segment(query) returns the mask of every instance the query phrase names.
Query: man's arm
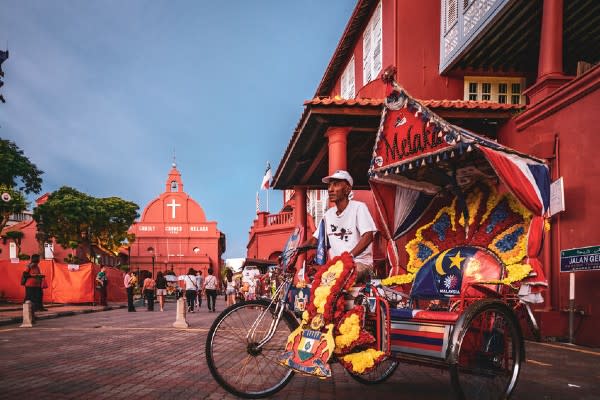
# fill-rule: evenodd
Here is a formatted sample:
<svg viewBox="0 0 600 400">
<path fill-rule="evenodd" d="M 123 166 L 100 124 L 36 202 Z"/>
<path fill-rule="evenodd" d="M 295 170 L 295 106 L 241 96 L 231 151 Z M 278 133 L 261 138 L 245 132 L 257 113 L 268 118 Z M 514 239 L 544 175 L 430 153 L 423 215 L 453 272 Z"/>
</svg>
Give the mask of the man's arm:
<svg viewBox="0 0 600 400">
<path fill-rule="evenodd" d="M 359 241 L 355 247 L 350 251 L 350 254 L 354 257 L 355 257 L 361 254 L 369 245 L 373 240 L 373 231 L 369 231 L 371 232 L 365 232 L 361 237 Z"/>
<path fill-rule="evenodd" d="M 307 239 L 304 243 L 303 243 L 298 247 L 313 247 L 317 245 L 317 240 L 315 237 L 311 236 L 311 237 Z"/>
</svg>

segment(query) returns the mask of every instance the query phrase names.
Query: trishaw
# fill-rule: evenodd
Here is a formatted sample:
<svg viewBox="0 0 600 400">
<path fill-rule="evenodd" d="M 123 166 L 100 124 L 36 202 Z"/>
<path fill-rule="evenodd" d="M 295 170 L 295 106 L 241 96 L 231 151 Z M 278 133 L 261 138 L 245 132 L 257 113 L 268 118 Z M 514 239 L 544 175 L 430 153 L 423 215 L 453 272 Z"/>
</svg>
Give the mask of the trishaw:
<svg viewBox="0 0 600 400">
<path fill-rule="evenodd" d="M 392 90 L 386 101 L 368 174 L 384 235 L 389 239 L 388 254 L 392 270 L 391 277 L 355 287 L 352 260 L 346 253 L 329 261 L 319 269 L 312 284 L 309 305 L 300 320 L 286 306 L 287 293 L 294 282 L 293 262 L 299 240 L 292 235 L 284 251 L 279 270 L 280 283 L 271 299 L 240 303 L 224 310 L 211 326 L 206 343 L 206 359 L 212 375 L 223 388 L 239 397 L 254 398 L 267 397 L 283 388 L 296 372 L 326 378 L 331 375 L 330 362 L 339 361 L 355 380 L 365 384 L 381 383 L 391 376 L 401 362 L 449 369 L 452 386 L 457 398 L 478 399 L 506 399 L 514 392 L 525 356 L 521 320 L 528 321 L 535 334 L 539 332 L 528 303 L 541 301 L 540 291 L 546 284 L 538 258 L 549 200 L 549 170 L 543 161 L 520 153 L 446 122 L 410 96 L 392 80 Z M 396 242 L 404 239 L 409 262 L 400 268 Z"/>
</svg>

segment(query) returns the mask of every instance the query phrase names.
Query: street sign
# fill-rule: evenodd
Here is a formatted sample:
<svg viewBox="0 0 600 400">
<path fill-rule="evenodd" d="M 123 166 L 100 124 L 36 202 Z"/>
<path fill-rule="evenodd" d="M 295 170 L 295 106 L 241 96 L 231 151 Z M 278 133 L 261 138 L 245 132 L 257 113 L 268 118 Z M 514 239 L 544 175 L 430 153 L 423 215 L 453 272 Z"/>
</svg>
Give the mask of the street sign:
<svg viewBox="0 0 600 400">
<path fill-rule="evenodd" d="M 561 252 L 561 259 L 560 272 L 582 271 L 595 270 L 600 270 L 600 246 L 592 246 L 588 247 L 563 250 Z"/>
</svg>

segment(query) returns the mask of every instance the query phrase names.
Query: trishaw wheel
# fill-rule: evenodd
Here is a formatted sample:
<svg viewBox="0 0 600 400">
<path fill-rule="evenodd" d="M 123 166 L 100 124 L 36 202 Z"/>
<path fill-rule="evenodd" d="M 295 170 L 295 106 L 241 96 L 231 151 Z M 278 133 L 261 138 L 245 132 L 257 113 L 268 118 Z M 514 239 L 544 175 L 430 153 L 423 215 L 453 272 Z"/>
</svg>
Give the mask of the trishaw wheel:
<svg viewBox="0 0 600 400">
<path fill-rule="evenodd" d="M 346 369 L 349 375 L 355 380 L 360 383 L 368 385 L 381 383 L 387 380 L 394 372 L 398 366 L 399 362 L 397 360 L 388 357 L 384 360 L 372 370 L 366 373 L 362 374 L 357 374 L 353 372 Z"/>
<path fill-rule="evenodd" d="M 276 358 L 282 354 L 289 334 L 297 327 L 298 323 L 292 314 L 285 310 L 271 340 L 259 349 L 255 346 L 267 333 L 276 316 L 268 310 L 257 326 L 253 337 L 248 337 L 248 332 L 257 319 L 268 308 L 270 303 L 265 300 L 256 300 L 235 304 L 224 310 L 213 323 L 209 331 L 206 342 L 206 359 L 211 374 L 220 385 L 229 392 L 237 396 L 247 398 L 258 398 L 267 397 L 282 389 L 294 375 L 293 371 L 277 363 Z"/>
<path fill-rule="evenodd" d="M 497 300 L 483 300 L 470 305 L 457 323 L 452 337 L 451 352 L 449 359 L 452 385 L 459 399 L 505 399 L 509 397 L 516 386 L 522 362 L 525 358 L 523 336 L 518 322 L 512 310 L 503 303 Z"/>
</svg>

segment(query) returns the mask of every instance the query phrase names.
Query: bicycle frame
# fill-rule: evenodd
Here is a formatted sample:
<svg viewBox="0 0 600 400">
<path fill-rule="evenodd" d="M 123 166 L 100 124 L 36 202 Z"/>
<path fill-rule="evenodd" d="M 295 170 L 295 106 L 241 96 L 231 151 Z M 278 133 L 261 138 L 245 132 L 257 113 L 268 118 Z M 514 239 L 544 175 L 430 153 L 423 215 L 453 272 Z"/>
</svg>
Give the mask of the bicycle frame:
<svg viewBox="0 0 600 400">
<path fill-rule="evenodd" d="M 265 336 L 255 347 L 259 349 L 271 340 L 285 310 L 285 303 L 293 279 L 293 275 L 287 274 L 284 280 L 275 291 L 268 308 L 263 311 L 255 320 L 249 330 L 246 337 L 249 341 L 254 335 L 256 329 L 264 318 L 267 312 L 276 315 L 271 324 Z M 271 311 L 273 304 L 276 308 L 272 311 Z"/>
</svg>

